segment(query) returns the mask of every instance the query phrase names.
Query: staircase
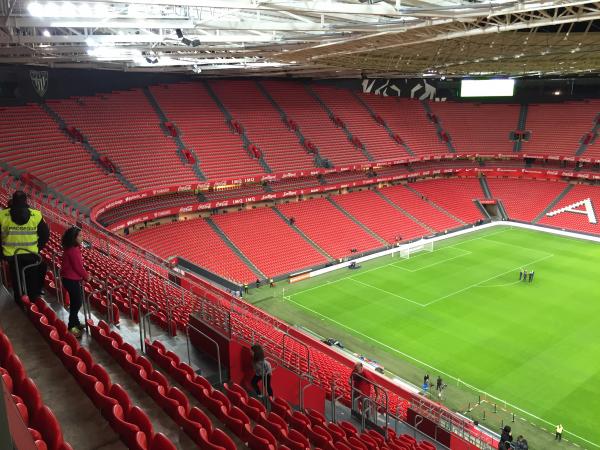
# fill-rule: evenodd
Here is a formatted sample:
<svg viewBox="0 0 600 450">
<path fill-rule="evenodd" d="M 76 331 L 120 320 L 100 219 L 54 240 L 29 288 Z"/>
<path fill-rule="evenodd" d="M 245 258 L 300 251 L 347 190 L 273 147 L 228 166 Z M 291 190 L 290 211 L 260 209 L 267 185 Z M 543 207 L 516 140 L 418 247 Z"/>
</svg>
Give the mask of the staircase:
<svg viewBox="0 0 600 450">
<path fill-rule="evenodd" d="M 256 84 L 261 93 L 262 93 L 278 112 L 283 121 L 287 124 L 289 119 L 287 115 L 283 109 L 269 93 L 265 87 L 259 81 L 255 81 Z M 299 125 L 297 125 L 295 130 L 289 130 L 295 133 L 299 140 L 300 144 L 304 147 L 306 140 L 305 136 L 303 134 Z M 316 167 L 325 167 L 324 160 L 321 156 L 317 147 L 316 149 L 314 163 Z"/>
<path fill-rule="evenodd" d="M 440 122 L 438 117 L 438 120 L 434 124 L 436 128 L 439 139 L 442 140 L 442 132 L 445 132 L 448 137 L 448 139 L 445 143 L 450 153 L 456 153 L 456 150 L 453 145 L 452 140 L 449 133 L 445 131 Z M 425 111 L 428 118 L 430 114 L 434 114 L 429 106 L 428 100 L 421 100 L 421 103 Z"/>
<path fill-rule="evenodd" d="M 90 153 L 93 161 L 104 171 L 107 170 L 100 164 L 99 160 L 102 154 L 90 144 L 86 136 L 82 134 L 83 138 L 82 146 Z M 58 113 L 57 113 L 45 103 L 42 103 L 41 106 L 58 124 L 60 128 L 64 130 L 67 128 L 67 124 Z M 135 192 L 138 190 L 132 182 L 125 177 L 125 175 L 119 172 L 115 172 L 114 175 L 129 191 Z"/>
<path fill-rule="evenodd" d="M 269 278 L 257 268 L 241 251 L 226 235 L 216 223 L 209 218 L 205 218 L 206 221 L 221 238 L 230 248 L 233 252 L 237 254 L 240 258 L 252 271 L 259 278 L 265 280 Z"/>
<path fill-rule="evenodd" d="M 195 162 L 191 167 L 197 178 L 202 181 L 206 181 L 206 177 L 202 172 L 199 166 L 199 159 L 194 150 L 190 147 L 186 147 L 181 138 L 179 131 L 175 137 L 170 135 L 169 131 L 165 128 L 164 123 L 170 121 L 164 113 L 155 97 L 153 95 L 148 87 L 144 87 L 143 91 L 149 102 L 160 119 L 160 127 L 166 135 L 174 140 L 178 148 L 177 154 L 183 165 L 189 164 L 183 152 L 183 150 L 187 148 L 194 158 Z"/>
<path fill-rule="evenodd" d="M 594 123 L 591 130 L 590 129 L 590 134 L 592 134 L 592 138 L 587 144 L 582 141 L 575 155 L 578 156 L 582 155 L 587 149 L 589 146 L 595 142 L 597 138 L 596 139 L 597 134 L 600 130 L 600 124 L 594 121 Z"/>
<path fill-rule="evenodd" d="M 225 106 L 220 100 L 207 81 L 203 81 L 204 86 L 207 91 L 213 100 L 217 105 L 224 115 L 228 125 L 233 118 Z M 240 135 L 244 148 L 250 157 L 253 158 L 254 157 L 250 151 L 249 147 L 252 143 L 247 136 L 244 129 Z M 262 156 L 259 159 L 259 163 L 266 173 L 272 173 L 272 170 Z M 243 130 L 243 124 L 239 123 L 241 124 Z"/>
<path fill-rule="evenodd" d="M 493 198 L 490 191 L 487 181 L 486 177 L 483 175 L 479 177 L 479 182 L 481 186 L 483 192 L 485 196 L 485 198 L 489 199 Z"/>
<path fill-rule="evenodd" d="M 518 130 L 525 130 L 528 108 L 528 104 L 521 104 L 518 123 Z M 520 152 L 522 147 L 522 142 L 520 139 L 515 141 L 513 148 L 513 152 Z"/>
<path fill-rule="evenodd" d="M 435 230 L 426 224 L 415 217 L 407 211 L 398 205 L 388 198 L 385 194 L 377 189 L 373 191 L 394 208 L 424 228 L 428 230 L 432 233 L 436 233 L 436 230 Z"/>
<path fill-rule="evenodd" d="M 550 211 L 573 189 L 574 185 L 570 184 L 565 187 L 565 188 L 539 215 L 532 221 L 532 223 L 536 223 L 539 221 Z"/>
<path fill-rule="evenodd" d="M 330 118 L 336 117 L 334 113 L 325 103 L 311 87 L 311 86 L 305 83 L 305 87 L 308 92 L 322 107 L 327 113 Z M 365 144 L 360 147 L 355 147 L 370 161 L 376 161 L 368 151 Z M 353 136 L 347 127 L 344 127 L 343 130 L 347 137 L 350 142 L 352 142 Z"/>
<path fill-rule="evenodd" d="M 364 102 L 362 98 L 354 91 L 350 91 L 357 101 L 370 113 L 371 117 L 375 120 L 376 113 L 368 104 Z M 383 124 L 379 124 L 385 128 L 390 138 L 396 142 L 394 138 L 394 131 L 390 128 L 386 122 Z M 401 144 L 397 144 L 402 146 L 410 156 L 415 156 L 415 155 L 408 145 L 404 142 Z"/>
<path fill-rule="evenodd" d="M 363 224 L 363 223 L 359 221 L 342 207 L 338 204 L 330 197 L 326 197 L 327 202 L 328 201 L 336 208 L 350 219 L 359 226 L 365 231 L 379 241 L 383 245 L 387 247 L 389 244 L 382 238 L 370 229 Z"/>
<path fill-rule="evenodd" d="M 322 255 L 330 262 L 335 262 L 335 259 L 332 257 L 301 230 L 296 226 L 291 224 L 288 218 L 276 207 L 270 208 L 295 231 L 300 235 L 316 250 Z"/>
<path fill-rule="evenodd" d="M 510 219 L 503 204 L 501 200 L 497 200 L 497 206 L 503 220 L 510 220 Z"/>
<path fill-rule="evenodd" d="M 429 199 L 428 198 L 424 198 L 424 200 L 432 206 L 437 209 L 441 212 L 455 220 L 464 225 L 468 225 L 468 224 L 456 216 L 455 216 L 445 209 L 440 206 Z M 423 198 L 422 194 L 417 191 L 407 184 L 407 185 L 404 186 L 415 194 Z"/>
</svg>

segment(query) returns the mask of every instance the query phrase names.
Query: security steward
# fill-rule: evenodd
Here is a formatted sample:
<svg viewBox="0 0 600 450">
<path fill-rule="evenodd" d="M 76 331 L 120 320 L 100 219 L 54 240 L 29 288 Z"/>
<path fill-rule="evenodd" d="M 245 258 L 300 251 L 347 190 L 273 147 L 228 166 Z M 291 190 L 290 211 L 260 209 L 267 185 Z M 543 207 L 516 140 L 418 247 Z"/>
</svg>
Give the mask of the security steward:
<svg viewBox="0 0 600 450">
<path fill-rule="evenodd" d="M 3 260 L 8 262 L 15 300 L 18 304 L 24 292 L 24 285 L 19 292 L 17 277 L 15 256 L 18 260 L 18 266 L 20 273 L 25 266 L 37 262 L 39 253 L 49 240 L 50 234 L 49 228 L 39 210 L 29 208 L 26 193 L 22 191 L 15 191 L 9 203 L 9 209 L 0 211 L 0 246 Z M 29 298 L 33 300 L 41 295 L 46 269 L 46 265 L 43 263 L 25 270 L 25 284 Z"/>
</svg>

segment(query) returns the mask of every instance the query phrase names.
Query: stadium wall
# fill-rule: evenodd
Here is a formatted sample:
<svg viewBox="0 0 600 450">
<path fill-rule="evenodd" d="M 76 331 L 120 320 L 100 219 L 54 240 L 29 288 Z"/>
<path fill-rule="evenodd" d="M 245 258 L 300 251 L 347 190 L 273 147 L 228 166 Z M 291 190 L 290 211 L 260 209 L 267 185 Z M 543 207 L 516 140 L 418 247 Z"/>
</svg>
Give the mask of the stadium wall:
<svg viewBox="0 0 600 450">
<path fill-rule="evenodd" d="M 22 105 L 28 102 L 38 102 L 44 98 L 51 99 L 67 98 L 73 96 L 85 96 L 125 89 L 145 87 L 154 84 L 188 81 L 195 79 L 211 79 L 192 74 L 186 75 L 161 72 L 127 72 L 112 70 L 84 69 L 56 69 L 47 67 L 0 65 L 0 106 Z M 433 100 L 474 101 L 459 98 L 460 78 L 403 78 L 399 79 L 371 78 L 349 79 L 323 79 L 295 78 L 289 80 L 296 82 L 313 82 L 358 91 L 390 96 L 398 96 L 417 99 L 426 98 Z M 524 78 L 516 80 L 514 97 L 477 99 L 476 103 L 487 102 L 504 103 L 508 101 L 525 103 L 532 102 L 555 102 L 592 98 L 600 98 L 600 81 L 596 78 L 537 78 Z M 31 71 L 47 72 L 47 89 L 43 96 L 37 93 L 31 78 Z M 555 95 L 555 91 L 561 91 L 560 95 Z"/>
</svg>

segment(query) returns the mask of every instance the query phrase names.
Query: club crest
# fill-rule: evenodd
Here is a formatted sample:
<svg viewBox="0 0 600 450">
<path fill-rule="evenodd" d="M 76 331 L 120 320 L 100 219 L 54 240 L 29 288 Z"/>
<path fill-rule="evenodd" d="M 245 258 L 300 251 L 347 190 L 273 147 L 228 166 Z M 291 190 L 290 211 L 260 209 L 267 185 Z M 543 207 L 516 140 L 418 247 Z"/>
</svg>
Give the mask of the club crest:
<svg viewBox="0 0 600 450">
<path fill-rule="evenodd" d="M 33 85 L 36 92 L 40 97 L 44 96 L 47 90 L 48 86 L 48 71 L 40 71 L 30 70 L 30 77 Z"/>
</svg>

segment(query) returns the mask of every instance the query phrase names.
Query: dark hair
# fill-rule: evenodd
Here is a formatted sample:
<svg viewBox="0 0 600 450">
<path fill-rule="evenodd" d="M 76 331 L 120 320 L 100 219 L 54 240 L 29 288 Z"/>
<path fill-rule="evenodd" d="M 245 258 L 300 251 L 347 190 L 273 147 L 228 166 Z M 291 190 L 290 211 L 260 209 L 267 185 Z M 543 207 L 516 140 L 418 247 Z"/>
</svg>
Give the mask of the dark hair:
<svg viewBox="0 0 600 450">
<path fill-rule="evenodd" d="M 10 207 L 17 208 L 22 208 L 27 207 L 27 195 L 24 191 L 18 190 L 17 190 L 12 195 Z"/>
<path fill-rule="evenodd" d="M 265 358 L 264 351 L 261 345 L 256 344 L 251 347 L 251 349 L 253 353 L 253 362 L 259 362 L 264 360 Z"/>
<path fill-rule="evenodd" d="M 71 227 L 65 231 L 62 237 L 62 241 L 61 242 L 63 249 L 66 249 L 77 246 L 78 244 L 76 241 L 77 237 L 81 231 L 78 227 Z"/>
</svg>

